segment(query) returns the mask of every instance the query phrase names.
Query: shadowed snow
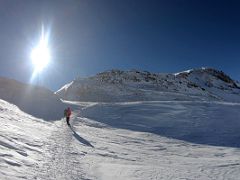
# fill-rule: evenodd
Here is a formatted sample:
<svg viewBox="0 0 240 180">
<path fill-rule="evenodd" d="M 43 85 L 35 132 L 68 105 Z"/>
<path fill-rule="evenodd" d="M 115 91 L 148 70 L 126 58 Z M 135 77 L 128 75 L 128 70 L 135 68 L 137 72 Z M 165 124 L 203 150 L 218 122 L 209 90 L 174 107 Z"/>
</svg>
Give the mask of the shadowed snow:
<svg viewBox="0 0 240 180">
<path fill-rule="evenodd" d="M 47 89 L 42 87 L 25 84 L 17 81 L 5 78 L 0 78 L 0 98 L 18 106 L 21 110 L 36 117 L 41 118 L 47 120 L 55 120 L 60 119 L 63 115 L 63 111 L 65 107 L 61 101 L 54 93 Z"/>
<path fill-rule="evenodd" d="M 183 140 L 199 144 L 205 144 L 219 146 L 240 147 L 240 140 L 239 142 L 240 135 L 239 131 L 240 127 L 240 104 L 236 103 L 205 102 L 195 102 L 185 101 L 187 102 L 170 101 L 166 102 L 162 101 L 154 102 L 137 102 L 136 104 L 132 103 L 100 103 L 82 110 L 82 114 L 83 116 L 108 125 L 112 127 L 132 130 L 135 131 L 150 132 L 159 135 L 171 138 Z"/>
</svg>

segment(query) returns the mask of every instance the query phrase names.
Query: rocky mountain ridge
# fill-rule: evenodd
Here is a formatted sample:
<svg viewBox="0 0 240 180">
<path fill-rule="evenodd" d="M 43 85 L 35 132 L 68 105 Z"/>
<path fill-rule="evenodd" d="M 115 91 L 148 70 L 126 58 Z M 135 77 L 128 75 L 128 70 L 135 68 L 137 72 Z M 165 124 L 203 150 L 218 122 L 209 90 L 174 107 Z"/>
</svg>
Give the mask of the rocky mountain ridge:
<svg viewBox="0 0 240 180">
<path fill-rule="evenodd" d="M 103 72 L 88 78 L 78 78 L 66 85 L 55 93 L 65 100 L 96 101 L 108 102 L 111 101 L 123 101 L 127 100 L 131 101 L 146 100 L 171 100 L 175 99 L 180 100 L 212 100 L 235 101 L 240 101 L 240 89 L 236 81 L 235 81 L 229 76 L 223 72 L 212 68 L 202 68 L 198 69 L 194 69 L 174 74 L 160 73 L 151 73 L 147 71 L 129 70 L 131 71 L 113 70 Z"/>
</svg>

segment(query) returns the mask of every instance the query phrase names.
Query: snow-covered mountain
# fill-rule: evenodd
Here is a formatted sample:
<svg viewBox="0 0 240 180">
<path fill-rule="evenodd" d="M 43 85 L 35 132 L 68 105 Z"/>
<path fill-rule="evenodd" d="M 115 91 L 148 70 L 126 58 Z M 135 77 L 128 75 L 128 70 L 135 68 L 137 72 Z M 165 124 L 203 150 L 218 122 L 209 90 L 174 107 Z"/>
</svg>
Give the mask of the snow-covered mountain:
<svg viewBox="0 0 240 180">
<path fill-rule="evenodd" d="M 64 106 L 61 100 L 51 91 L 43 87 L 26 84 L 10 79 L 1 77 L 0 80 L 0 99 L 2 99 L 18 106 L 23 111 L 36 117 L 45 119 L 50 120 L 58 119 L 62 117 L 62 113 L 64 108 Z"/>
<path fill-rule="evenodd" d="M 78 78 L 63 87 L 56 92 L 62 99 L 75 101 L 79 100 L 83 101 L 112 102 L 137 101 L 148 100 L 210 100 L 223 101 L 240 102 L 240 88 L 237 82 L 236 82 L 223 72 L 210 68 L 203 68 L 199 69 L 195 69 L 173 74 L 149 73 L 151 72 L 133 70 L 129 71 L 113 70 L 104 72 L 88 78 Z"/>
</svg>

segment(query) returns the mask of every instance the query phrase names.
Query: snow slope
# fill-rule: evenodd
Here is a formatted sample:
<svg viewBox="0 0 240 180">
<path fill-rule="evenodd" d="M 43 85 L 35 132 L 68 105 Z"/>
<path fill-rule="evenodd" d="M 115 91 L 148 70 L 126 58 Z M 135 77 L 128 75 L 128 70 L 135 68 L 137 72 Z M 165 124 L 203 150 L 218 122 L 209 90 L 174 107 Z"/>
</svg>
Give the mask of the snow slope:
<svg viewBox="0 0 240 180">
<path fill-rule="evenodd" d="M 73 130 L 67 128 L 61 131 L 53 139 L 67 138 L 60 142 L 54 149 L 60 158 L 51 159 L 46 167 L 55 173 L 54 179 L 102 179 L 106 180 L 117 179 L 210 179 L 237 179 L 240 174 L 239 168 L 240 166 L 239 154 L 240 156 L 239 132 L 238 130 L 240 126 L 239 121 L 239 104 L 226 103 L 178 102 L 150 102 L 116 103 L 86 103 L 78 102 L 79 109 L 75 111 L 74 118 L 72 122 Z M 41 175 L 42 179 L 48 179 L 52 176 Z M 224 109 L 225 117 L 217 113 Z M 65 164 L 57 169 L 53 164 Z M 198 106 L 198 113 L 194 112 Z"/>
<path fill-rule="evenodd" d="M 200 144 L 214 145 L 215 146 L 240 147 L 240 140 L 239 142 L 240 135 L 239 131 L 240 123 L 240 103 L 213 102 L 179 101 L 147 101 L 149 102 L 119 103 L 102 103 L 94 105 L 83 110 L 82 116 L 89 118 L 108 125 L 112 127 L 126 129 L 134 131 L 147 132 L 158 135 L 190 142 Z"/>
<path fill-rule="evenodd" d="M 71 122 L 72 128 L 67 127 L 64 120 L 47 122 L 37 119 L 22 112 L 15 106 L 0 100 L 1 119 L 0 140 L 0 173 L 1 179 L 81 179 L 117 180 L 128 179 L 134 180 L 144 179 L 202 179 L 206 180 L 215 179 L 238 179 L 240 175 L 240 145 L 239 141 L 240 115 L 240 103 L 181 101 L 161 101 L 109 103 L 69 102 L 76 105 Z"/>
<path fill-rule="evenodd" d="M 38 167 L 38 165 L 42 163 L 43 159 L 43 147 L 47 141 L 47 137 L 50 136 L 51 123 L 35 118 L 23 112 L 17 107 L 14 105 L 2 100 L 0 100 L 0 150 L 0 180 L 9 179 L 13 180 L 16 179 L 33 179 L 35 173 L 34 168 Z"/>
<path fill-rule="evenodd" d="M 54 93 L 47 89 L 42 87 L 26 84 L 10 79 L 4 78 L 0 78 L 0 98 L 16 105 L 22 110 L 29 114 L 30 114 L 39 118 L 42 118 L 46 120 L 55 120 L 61 118 L 64 107 L 63 103 L 61 101 Z"/>
<path fill-rule="evenodd" d="M 113 70 L 100 73 L 95 76 L 87 78 L 79 78 L 64 86 L 55 93 L 65 100 L 70 100 L 74 101 L 78 100 L 82 101 L 109 102 L 141 101 L 166 100 L 208 100 L 219 101 L 240 102 L 240 89 L 236 82 L 222 72 L 211 68 L 201 68 L 173 74 L 159 74 L 136 70 L 128 71 Z"/>
</svg>

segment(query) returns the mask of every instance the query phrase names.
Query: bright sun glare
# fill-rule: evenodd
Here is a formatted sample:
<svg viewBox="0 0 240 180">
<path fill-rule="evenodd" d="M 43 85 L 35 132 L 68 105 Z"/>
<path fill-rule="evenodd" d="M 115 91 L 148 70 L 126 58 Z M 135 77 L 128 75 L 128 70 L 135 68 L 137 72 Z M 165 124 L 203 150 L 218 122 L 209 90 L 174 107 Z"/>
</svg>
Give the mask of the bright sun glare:
<svg viewBox="0 0 240 180">
<path fill-rule="evenodd" d="M 42 33 L 40 41 L 38 45 L 32 50 L 31 55 L 31 59 L 35 69 L 35 71 L 39 72 L 43 70 L 48 64 L 50 61 L 51 56 L 50 55 L 50 51 L 48 45 L 48 38 L 44 33 L 44 31 L 42 31 Z"/>
</svg>

